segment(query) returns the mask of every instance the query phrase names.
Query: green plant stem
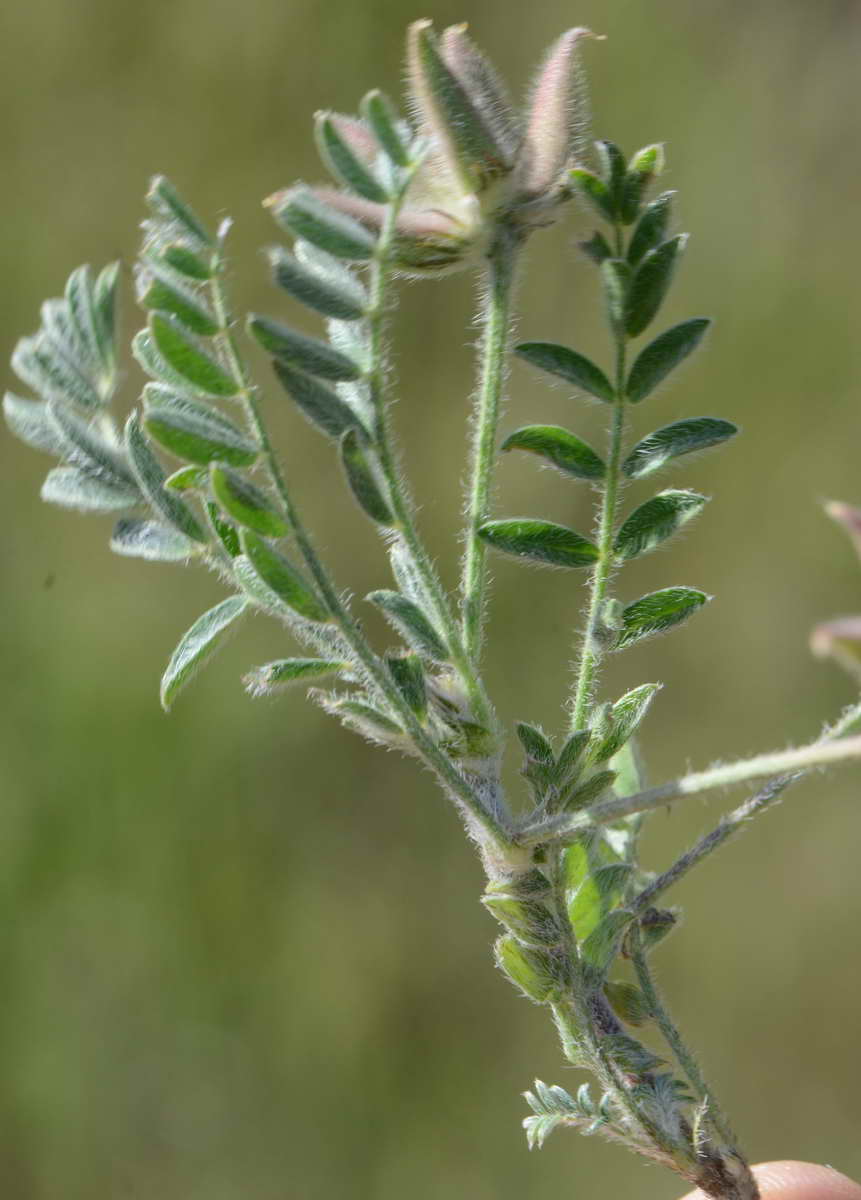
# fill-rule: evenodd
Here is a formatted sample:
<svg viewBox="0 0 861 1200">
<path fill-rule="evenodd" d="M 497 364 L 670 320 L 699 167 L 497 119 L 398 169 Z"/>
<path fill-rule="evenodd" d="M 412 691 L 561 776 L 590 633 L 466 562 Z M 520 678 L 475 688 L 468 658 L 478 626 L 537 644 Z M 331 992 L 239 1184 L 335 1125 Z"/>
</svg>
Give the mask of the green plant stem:
<svg viewBox="0 0 861 1200">
<path fill-rule="evenodd" d="M 806 771 L 813 768 L 848 762 L 861 757 L 861 735 L 827 741 L 818 741 L 805 747 L 767 754 L 694 773 L 630 796 L 613 799 L 594 806 L 570 824 L 570 831 L 590 825 L 611 823 L 631 814 L 653 810 L 684 797 L 761 778 Z"/>
<path fill-rule="evenodd" d="M 515 231 L 501 227 L 490 253 L 481 352 L 480 383 L 474 416 L 472 455 L 465 535 L 465 551 L 461 584 L 462 626 L 466 651 L 473 664 L 479 661 L 482 638 L 486 584 L 486 547 L 476 532 L 488 516 L 501 400 L 510 335 L 512 296 L 517 257 L 521 238 Z"/>
<path fill-rule="evenodd" d="M 372 264 L 369 322 L 371 357 L 369 380 L 375 420 L 374 438 L 381 468 L 387 483 L 395 516 L 408 551 L 433 603 L 435 614 L 455 665 L 463 680 L 477 721 L 496 728 L 497 722 L 483 685 L 466 651 L 460 630 L 436 571 L 416 529 L 413 505 L 398 464 L 391 431 L 385 391 L 384 328 L 387 288 L 391 273 L 390 261 L 396 234 L 396 221 L 413 173 L 409 173 L 389 204 Z"/>
<path fill-rule="evenodd" d="M 613 417 L 610 434 L 606 470 L 602 488 L 597 545 L 599 556 L 592 574 L 588 614 L 579 658 L 575 688 L 571 707 L 570 728 L 572 732 L 586 727 L 602 648 L 599 628 L 613 565 L 613 545 L 621 478 L 620 467 L 625 421 L 625 388 L 627 341 L 624 331 L 616 330 L 614 334 L 615 346 L 615 395 Z M 616 229 L 617 253 L 622 254 L 622 230 Z"/>
<path fill-rule="evenodd" d="M 221 339 L 230 368 L 239 387 L 237 394 L 245 409 L 250 424 L 258 438 L 266 468 L 301 553 L 328 606 L 357 657 L 401 720 L 423 759 L 481 829 L 502 848 L 510 844 L 511 838 L 504 822 L 480 804 L 472 788 L 426 733 L 392 681 L 384 664 L 375 653 L 339 595 L 319 557 L 290 494 L 284 473 L 278 462 L 261 413 L 258 390 L 252 383 L 233 334 L 233 323 L 223 283 L 223 244 L 229 225 L 225 224 L 219 232 L 219 248 L 215 255 L 212 288 L 213 303 L 221 329 Z"/>
</svg>

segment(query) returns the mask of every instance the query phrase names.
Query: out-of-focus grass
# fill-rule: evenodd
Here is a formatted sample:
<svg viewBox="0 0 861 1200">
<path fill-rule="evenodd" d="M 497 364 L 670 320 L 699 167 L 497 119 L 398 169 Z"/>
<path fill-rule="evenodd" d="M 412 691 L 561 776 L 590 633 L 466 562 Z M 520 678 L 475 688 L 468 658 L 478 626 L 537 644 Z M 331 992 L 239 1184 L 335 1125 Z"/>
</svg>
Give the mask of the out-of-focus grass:
<svg viewBox="0 0 861 1200">
<path fill-rule="evenodd" d="M 276 626 L 252 622 L 167 719 L 157 710 L 156 681 L 178 634 L 220 593 L 212 578 L 110 558 L 105 523 L 47 510 L 36 498 L 45 462 L 7 438 L 0 447 L 3 530 L 0 899 L 0 1181 L 14 1200 L 283 1200 L 552 1197 L 561 1194 L 673 1196 L 673 1182 L 603 1145 L 560 1134 L 530 1157 L 517 1127 L 532 1074 L 570 1085 L 549 1029 L 491 970 L 492 924 L 477 906 L 480 873 L 433 784 L 410 764 L 373 752 L 295 697 L 255 704 L 241 694 L 239 672 L 285 649 Z M 824 496 L 860 501 L 861 357 L 857 335 L 858 63 L 861 17 L 856 3 L 585 0 L 575 11 L 551 0 L 520 16 L 495 4 L 443 2 L 432 13 L 439 23 L 466 18 L 511 80 L 522 86 L 541 48 L 566 25 L 584 22 L 610 38 L 587 49 L 597 133 L 634 146 L 665 139 L 684 228 L 695 233 L 666 321 L 705 311 L 718 319 L 706 353 L 635 415 L 641 432 L 681 416 L 712 412 L 739 421 L 745 437 L 721 454 L 680 468 L 675 477 L 716 497 L 697 527 L 670 549 L 628 569 L 625 595 L 678 581 L 714 591 L 717 601 L 684 631 L 621 657 L 607 674 L 607 694 L 654 677 L 668 682 L 647 723 L 647 758 L 655 780 L 684 767 L 809 737 L 852 696 L 842 677 L 807 657 L 806 632 L 815 619 L 861 606 L 861 571 L 818 507 Z M 402 27 L 419 13 L 397 2 L 214 5 L 198 0 L 143 6 L 95 0 L 35 0 L 5 14 L 2 219 L 3 358 L 76 263 L 133 257 L 147 174 L 170 174 L 203 213 L 236 216 L 237 293 L 242 307 L 278 308 L 255 249 L 275 236 L 258 199 L 294 178 L 318 175 L 308 123 L 316 107 L 351 108 L 370 85 L 398 89 Z M 688 919 L 657 960 L 666 992 L 754 1155 L 815 1157 L 861 1173 L 858 1139 L 858 772 L 813 779 L 678 892 Z M 456 566 L 465 401 L 470 385 L 470 282 L 459 279 L 406 288 L 396 323 L 403 398 L 397 412 L 429 539 L 449 579 Z M 560 671 L 583 600 L 579 579 L 562 573 L 530 575 L 497 561 L 489 672 L 505 715 L 554 722 L 565 692 Z M 383 580 L 384 554 L 346 502 L 331 456 L 272 389 L 266 405 L 313 524 L 343 583 L 359 596 Z M 522 289 L 523 335 L 565 339 L 594 354 L 603 344 L 593 274 L 572 249 L 589 218 L 578 214 L 536 242 Z M 499 512 L 538 512 L 584 527 L 588 494 L 525 461 L 502 464 Z M 554 420 L 596 435 L 604 418 L 514 367 L 507 424 Z M 655 817 L 647 848 L 657 866 L 720 813 L 720 798 Z M 133 404 L 138 380 L 131 367 L 125 401 Z"/>
</svg>

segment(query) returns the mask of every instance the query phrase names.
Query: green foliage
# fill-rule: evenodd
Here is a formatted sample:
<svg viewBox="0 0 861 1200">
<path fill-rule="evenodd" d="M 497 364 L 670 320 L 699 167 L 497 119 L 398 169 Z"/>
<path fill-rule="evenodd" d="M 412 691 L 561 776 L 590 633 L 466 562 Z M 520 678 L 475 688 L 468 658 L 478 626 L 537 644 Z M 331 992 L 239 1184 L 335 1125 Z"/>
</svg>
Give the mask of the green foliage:
<svg viewBox="0 0 861 1200">
<path fill-rule="evenodd" d="M 521 518 L 486 522 L 478 531 L 479 536 L 496 548 L 514 556 L 544 565 L 571 567 L 590 567 L 598 557 L 598 550 L 589 540 L 567 527 L 551 522 L 534 519 Z"/>
<path fill-rule="evenodd" d="M 551 343 L 539 342 L 531 342 L 518 345 L 515 350 L 519 357 L 542 370 L 554 375 L 584 390 L 597 398 L 609 403 L 613 402 L 615 395 L 614 389 L 602 370 L 583 355 L 566 347 Z"/>
<path fill-rule="evenodd" d="M 731 422 L 711 417 L 702 417 L 682 420 L 661 428 L 637 443 L 622 464 L 623 473 L 630 478 L 639 478 L 658 470 L 673 458 L 719 445 L 736 434 L 739 430 Z"/>
</svg>

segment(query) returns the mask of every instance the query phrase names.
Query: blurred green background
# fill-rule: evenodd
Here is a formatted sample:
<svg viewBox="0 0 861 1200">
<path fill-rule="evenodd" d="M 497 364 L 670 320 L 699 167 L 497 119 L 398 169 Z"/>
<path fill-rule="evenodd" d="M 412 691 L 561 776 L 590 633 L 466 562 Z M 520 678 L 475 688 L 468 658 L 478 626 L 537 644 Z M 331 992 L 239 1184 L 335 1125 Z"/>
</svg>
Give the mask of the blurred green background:
<svg viewBox="0 0 861 1200">
<path fill-rule="evenodd" d="M 254 703 L 241 692 L 240 671 L 289 650 L 275 624 L 254 620 L 166 718 L 157 707 L 157 679 L 179 634 L 222 593 L 210 576 L 111 557 L 106 522 L 47 509 L 37 498 L 47 460 L 2 437 L 0 817 L 0 1193 L 16 1200 L 403 1200 L 634 1196 L 668 1200 L 683 1189 L 610 1146 L 559 1133 L 531 1157 L 518 1127 L 532 1076 L 575 1086 L 545 1022 L 492 970 L 478 864 L 430 779 L 411 763 L 374 751 L 295 696 Z M 828 615 L 861 610 L 861 572 L 849 547 L 819 508 L 824 497 L 860 501 L 861 353 L 857 330 L 861 9 L 855 0 L 660 0 L 541 1 L 526 10 L 474 0 L 417 11 L 394 0 L 119 3 L 115 0 L 35 0 L 6 9 L 1 83 L 3 360 L 76 263 L 134 257 L 147 175 L 165 171 L 204 215 L 234 214 L 238 303 L 298 317 L 269 287 L 257 249 L 275 236 L 259 198 L 296 178 L 318 178 L 309 118 L 320 106 L 351 110 L 370 85 L 399 90 L 403 26 L 416 16 L 465 20 L 519 90 L 545 45 L 566 26 L 586 23 L 609 39 L 586 49 L 596 132 L 633 148 L 664 139 L 683 228 L 695 234 L 663 323 L 705 311 L 718 319 L 706 352 L 636 415 L 637 431 L 703 412 L 738 420 L 745 436 L 724 452 L 677 468 L 675 480 L 716 496 L 693 532 L 627 571 L 623 593 L 688 582 L 718 596 L 685 630 L 621 656 L 604 680 L 608 696 L 655 677 L 669 684 L 648 718 L 646 755 L 652 778 L 809 738 L 853 696 L 850 683 L 806 651 L 809 626 Z M 861 779 L 853 769 L 811 780 L 676 892 L 688 919 L 655 959 L 673 1007 L 754 1157 L 809 1157 L 861 1175 L 858 1039 Z M 465 398 L 471 385 L 472 283 L 461 277 L 405 288 L 396 324 L 402 399 L 397 412 L 428 538 L 449 580 L 456 569 Z M 524 571 L 497 559 L 489 675 L 504 715 L 558 723 L 571 630 L 584 602 L 579 576 Z M 276 435 L 339 581 L 359 595 L 386 583 L 384 553 L 345 497 L 330 451 L 272 389 L 268 402 Z M 592 355 L 606 353 L 593 272 L 573 249 L 589 218 L 579 214 L 535 241 L 521 291 L 523 336 L 566 339 Z M 589 494 L 523 458 L 501 467 L 498 512 L 532 512 L 587 527 Z M 605 417 L 515 366 L 505 429 L 532 419 L 566 423 L 596 438 Z M 647 855 L 659 867 L 732 803 L 729 796 L 688 802 L 653 819 Z M 139 381 L 131 367 L 123 403 L 133 405 Z M 127 332 L 141 318 L 126 304 Z"/>
</svg>

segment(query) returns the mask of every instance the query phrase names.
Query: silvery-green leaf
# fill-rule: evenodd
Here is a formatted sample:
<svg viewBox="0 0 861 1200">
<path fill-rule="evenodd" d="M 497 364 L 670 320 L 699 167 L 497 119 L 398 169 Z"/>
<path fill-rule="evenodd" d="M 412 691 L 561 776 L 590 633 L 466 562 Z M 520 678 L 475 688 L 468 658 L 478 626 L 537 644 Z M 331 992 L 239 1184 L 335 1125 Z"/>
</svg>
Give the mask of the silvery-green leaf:
<svg viewBox="0 0 861 1200">
<path fill-rule="evenodd" d="M 309 267 L 281 247 L 272 247 L 268 252 L 274 281 L 297 300 L 326 316 L 353 321 L 361 319 L 365 314 L 367 299 L 364 289 L 358 280 L 349 271 L 334 279 L 328 272 L 324 274 Z"/>
<path fill-rule="evenodd" d="M 624 327 L 629 336 L 634 337 L 643 332 L 655 317 L 669 288 L 679 257 L 686 245 L 688 238 L 686 234 L 680 234 L 662 243 L 656 248 L 647 252 L 634 273 L 626 299 Z"/>
<path fill-rule="evenodd" d="M 670 218 L 673 199 L 676 193 L 668 190 L 660 195 L 645 208 L 635 228 L 629 244 L 627 257 L 630 264 L 635 267 L 647 252 L 655 248 L 665 240 Z"/>
<path fill-rule="evenodd" d="M 555 758 L 552 746 L 542 731 L 535 726 L 525 722 L 516 722 L 515 730 L 527 757 L 543 764 L 551 765 L 555 762 Z"/>
<path fill-rule="evenodd" d="M 576 784 L 576 779 L 572 778 L 568 785 L 560 791 L 559 800 L 559 808 L 564 811 L 575 811 L 581 809 L 588 808 L 607 792 L 614 784 L 616 777 L 616 772 L 612 770 L 604 770 L 593 775 L 581 784 Z"/>
<path fill-rule="evenodd" d="M 347 663 L 315 658 L 291 658 L 271 662 L 254 669 L 244 676 L 243 683 L 251 695 L 258 696 L 273 694 L 293 684 L 300 684 L 342 672 L 348 667 Z"/>
<path fill-rule="evenodd" d="M 626 399 L 632 403 L 639 402 L 651 393 L 667 375 L 697 348 L 711 322 L 706 318 L 694 318 L 676 325 L 659 336 L 640 353 L 631 369 L 625 390 Z"/>
<path fill-rule="evenodd" d="M 103 268 L 96 277 L 93 289 L 93 296 L 96 334 L 104 370 L 112 379 L 116 355 L 117 290 L 120 268 L 120 262 L 114 262 Z"/>
<path fill-rule="evenodd" d="M 238 467 L 251 465 L 258 456 L 258 447 L 237 428 L 228 425 L 222 420 L 214 421 L 205 416 L 168 408 L 149 408 L 144 415 L 144 427 L 151 437 L 171 453 L 189 462 L 204 465 L 213 462 L 223 462 Z"/>
<path fill-rule="evenodd" d="M 108 483 L 114 483 L 137 492 L 134 473 L 126 456 L 117 445 L 107 440 L 96 428 L 79 417 L 75 412 L 56 402 L 51 402 L 48 406 L 49 415 L 64 442 L 62 457 L 75 465 L 83 468 L 89 473 L 98 476 Z"/>
<path fill-rule="evenodd" d="M 631 269 L 627 261 L 613 257 L 603 261 L 600 268 L 603 285 L 607 315 L 610 326 L 619 337 L 625 334 L 632 280 Z"/>
<path fill-rule="evenodd" d="M 422 721 L 427 711 L 427 692 L 424 668 L 420 657 L 414 653 L 405 655 L 386 655 L 387 667 L 398 690 L 411 710 Z"/>
<path fill-rule="evenodd" d="M 651 635 L 662 632 L 686 620 L 711 598 L 700 590 L 684 587 L 672 587 L 646 595 L 625 608 L 622 615 L 622 625 L 616 646 L 620 649 Z"/>
<path fill-rule="evenodd" d="M 608 403 L 612 403 L 615 397 L 614 389 L 604 372 L 586 357 L 566 347 L 552 343 L 538 342 L 529 342 L 518 345 L 515 349 L 515 353 L 533 366 L 557 376 Z"/>
<path fill-rule="evenodd" d="M 150 331 L 156 347 L 163 358 L 174 371 L 197 391 L 211 396 L 233 396 L 238 390 L 238 385 L 230 374 L 197 339 L 194 335 L 188 332 L 175 317 L 157 313 L 150 317 Z"/>
<path fill-rule="evenodd" d="M 642 685 L 630 691 L 614 704 L 610 712 L 609 729 L 606 734 L 589 752 L 589 760 L 594 763 L 600 763 L 610 760 L 624 746 L 638 729 L 648 710 L 654 697 L 663 685 L 658 683 L 651 683 Z"/>
<path fill-rule="evenodd" d="M 145 329 L 138 332 L 134 337 L 131 344 L 132 354 L 148 376 L 176 392 L 194 394 L 197 390 L 190 381 L 171 366 L 159 351 L 149 329 Z"/>
<path fill-rule="evenodd" d="M 330 437 L 339 439 L 345 431 L 358 425 L 357 416 L 335 391 L 315 378 L 292 368 L 276 357 L 272 363 L 276 375 L 285 389 L 309 421 Z"/>
<path fill-rule="evenodd" d="M 615 538 L 613 549 L 618 560 L 631 559 L 651 550 L 673 535 L 685 524 L 700 513 L 708 498 L 692 491 L 665 490 L 640 506 L 624 521 Z"/>
<path fill-rule="evenodd" d="M 191 627 L 180 641 L 169 662 L 161 682 L 161 703 L 165 710 L 169 710 L 177 695 L 224 642 L 228 633 L 238 618 L 247 608 L 248 601 L 242 596 L 230 596 L 202 615 Z"/>
<path fill-rule="evenodd" d="M 288 366 L 331 381 L 348 381 L 360 378 L 361 370 L 358 364 L 326 343 L 298 332 L 269 318 L 252 314 L 248 319 L 248 329 L 263 348 Z"/>
<path fill-rule="evenodd" d="M 50 413 L 49 405 L 44 402 L 24 399 L 8 391 L 3 399 L 3 412 L 8 427 L 12 433 L 31 447 L 60 457 L 66 452 L 67 444 Z"/>
<path fill-rule="evenodd" d="M 329 619 L 329 613 L 323 602 L 292 564 L 263 539 L 246 528 L 240 535 L 242 548 L 249 561 L 260 578 L 286 605 L 301 616 L 311 621 L 324 622 Z"/>
<path fill-rule="evenodd" d="M 148 257 L 139 265 L 137 279 L 139 303 L 145 308 L 170 314 L 183 326 L 195 334 L 212 337 L 219 329 L 218 321 L 207 303 L 170 268 Z"/>
<path fill-rule="evenodd" d="M 506 438 L 500 447 L 502 451 L 521 449 L 539 455 L 566 474 L 577 478 L 590 479 L 601 479 L 605 473 L 605 464 L 592 448 L 568 430 L 558 426 L 531 425 L 516 430 Z"/>
<path fill-rule="evenodd" d="M 212 268 L 207 257 L 198 255 L 180 243 L 165 245 L 160 251 L 160 257 L 171 268 L 187 278 L 197 281 L 206 281 L 212 277 Z"/>
<path fill-rule="evenodd" d="M 205 252 L 213 247 L 214 241 L 192 210 L 179 195 L 174 186 L 163 176 L 158 175 L 152 178 L 146 199 L 149 208 L 154 215 L 169 226 L 173 225 L 198 253 Z"/>
<path fill-rule="evenodd" d="M 84 409 L 99 409 L 102 405 L 102 398 L 95 386 L 57 345 L 41 333 L 20 339 L 13 352 L 11 363 L 16 375 L 36 392 L 42 399 L 77 405 Z"/>
<path fill-rule="evenodd" d="M 110 544 L 111 550 L 120 555 L 141 558 L 153 561 L 174 562 L 185 561 L 201 553 L 201 547 L 171 527 L 156 521 L 128 518 L 123 518 L 115 525 Z"/>
<path fill-rule="evenodd" d="M 408 147 L 401 135 L 399 121 L 387 97 L 378 90 L 373 90 L 364 97 L 360 106 L 362 115 L 372 130 L 381 147 L 396 166 L 405 167 L 409 165 L 410 159 Z"/>
<path fill-rule="evenodd" d="M 241 548 L 237 528 L 233 523 L 223 518 L 217 505 L 211 501 L 206 501 L 205 508 L 209 525 L 215 535 L 230 558 L 235 558 L 241 554 Z M 209 483 L 209 472 L 206 470 L 206 482 Z"/>
<path fill-rule="evenodd" d="M 149 446 L 137 413 L 132 413 L 127 420 L 125 432 L 126 449 L 135 477 L 145 495 L 160 516 L 168 523 L 192 540 L 203 543 L 208 540 L 204 530 L 188 505 L 173 492 L 165 490 L 164 484 L 166 475 Z"/>
<path fill-rule="evenodd" d="M 380 590 L 369 593 L 366 599 L 380 608 L 393 626 L 418 652 L 435 661 L 444 662 L 448 660 L 449 654 L 442 639 L 425 615 L 417 605 L 400 593 L 388 590 Z"/>
<path fill-rule="evenodd" d="M 137 488 L 133 485 L 111 482 L 73 466 L 62 466 L 51 470 L 44 481 L 40 494 L 44 501 L 66 508 L 84 512 L 113 512 L 126 509 L 140 503 L 141 497 Z"/>
<path fill-rule="evenodd" d="M 298 237 L 337 257 L 354 261 L 367 261 L 373 257 L 376 244 L 374 236 L 355 219 L 345 214 L 338 212 L 318 199 L 309 189 L 300 187 L 275 195 L 269 202 L 275 218 L 280 225 Z"/>
<path fill-rule="evenodd" d="M 568 567 L 593 566 L 599 555 L 598 547 L 568 527 L 551 522 L 529 518 L 488 521 L 477 530 L 478 536 L 500 551 L 541 564 Z"/>
<path fill-rule="evenodd" d="M 377 471 L 365 445 L 361 441 L 357 430 L 353 428 L 347 430 L 341 438 L 340 447 L 341 460 L 348 483 L 355 499 L 365 513 L 374 521 L 384 526 L 393 527 L 397 525 L 384 491 L 385 485 Z"/>
<path fill-rule="evenodd" d="M 333 113 L 323 112 L 316 115 L 315 129 L 318 147 L 323 160 L 338 182 L 367 199 L 379 203 L 387 203 L 390 197 L 363 156 L 356 153 L 349 137 L 349 120 Z"/>
<path fill-rule="evenodd" d="M 640 441 L 632 450 L 622 464 L 623 473 L 631 478 L 640 478 L 657 470 L 670 460 L 681 455 L 706 449 L 724 442 L 738 432 L 738 427 L 726 420 L 709 417 L 698 417 L 675 422 L 659 429 Z"/>
<path fill-rule="evenodd" d="M 226 467 L 213 464 L 210 471 L 210 480 L 213 493 L 226 514 L 243 526 L 265 536 L 278 537 L 284 536 L 288 530 L 287 524 L 264 493 L 246 477 Z"/>
<path fill-rule="evenodd" d="M 91 268 L 85 265 L 74 270 L 68 278 L 64 294 L 66 304 L 70 320 L 77 333 L 77 342 L 82 352 L 80 362 L 82 368 L 89 364 L 95 365 L 100 363 L 102 359 L 95 307 L 94 284 Z"/>
</svg>

